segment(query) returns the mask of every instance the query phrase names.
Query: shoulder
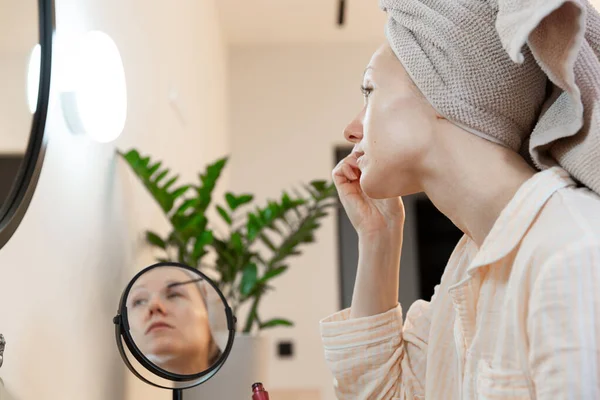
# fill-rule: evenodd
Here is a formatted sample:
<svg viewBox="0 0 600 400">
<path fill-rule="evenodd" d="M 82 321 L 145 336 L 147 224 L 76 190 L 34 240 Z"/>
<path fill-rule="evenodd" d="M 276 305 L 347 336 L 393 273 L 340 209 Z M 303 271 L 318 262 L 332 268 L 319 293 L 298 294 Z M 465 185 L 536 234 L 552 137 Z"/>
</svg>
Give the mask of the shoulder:
<svg viewBox="0 0 600 400">
<path fill-rule="evenodd" d="M 524 238 L 524 242 L 549 251 L 550 254 L 554 254 L 558 251 L 574 247 L 590 245 L 600 245 L 600 196 L 585 188 L 568 187 L 558 191 L 549 199 L 540 212 Z"/>
<path fill-rule="evenodd" d="M 584 187 L 567 187 L 557 191 L 548 201 L 545 207 L 543 208 L 540 216 L 543 218 L 558 218 L 575 226 L 579 229 L 581 233 L 590 233 L 594 232 L 597 236 L 600 232 L 600 227 L 597 222 L 600 222 L 600 196 L 594 192 Z"/>
<path fill-rule="evenodd" d="M 539 220 L 543 223 L 550 225 L 552 220 L 559 221 L 563 224 L 567 224 L 567 227 L 574 232 L 587 235 L 592 234 L 600 238 L 600 196 L 586 188 L 571 187 L 567 187 L 557 191 L 550 199 L 541 211 Z"/>
<path fill-rule="evenodd" d="M 538 271 L 551 265 L 569 265 L 573 263 L 590 263 L 600 269 L 600 258 L 595 258 L 600 250 L 600 196 L 585 188 L 567 187 L 556 192 L 547 202 L 540 212 L 521 243 L 520 253 L 534 271 Z"/>
</svg>

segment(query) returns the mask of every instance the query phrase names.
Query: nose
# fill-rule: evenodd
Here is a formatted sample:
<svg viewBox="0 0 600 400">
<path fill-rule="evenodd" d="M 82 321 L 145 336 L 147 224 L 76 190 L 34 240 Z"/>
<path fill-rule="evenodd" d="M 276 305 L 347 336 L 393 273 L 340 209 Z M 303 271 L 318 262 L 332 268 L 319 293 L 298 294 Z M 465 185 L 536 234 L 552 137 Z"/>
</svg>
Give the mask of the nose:
<svg viewBox="0 0 600 400">
<path fill-rule="evenodd" d="M 363 136 L 363 121 L 364 110 L 348 124 L 344 130 L 344 136 L 347 141 L 351 143 L 356 144 L 362 140 Z"/>
<path fill-rule="evenodd" d="M 165 314 L 166 310 L 163 303 L 160 298 L 160 296 L 152 296 L 149 301 L 148 307 L 149 315 L 150 316 L 151 316 L 156 313 Z"/>
</svg>

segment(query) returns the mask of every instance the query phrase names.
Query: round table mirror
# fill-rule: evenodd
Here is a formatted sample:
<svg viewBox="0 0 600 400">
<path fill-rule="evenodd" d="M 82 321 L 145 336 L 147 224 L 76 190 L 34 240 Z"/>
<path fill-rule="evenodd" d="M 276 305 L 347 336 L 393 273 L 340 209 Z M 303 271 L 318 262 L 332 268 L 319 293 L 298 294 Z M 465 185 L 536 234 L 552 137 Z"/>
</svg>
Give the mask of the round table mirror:
<svg viewBox="0 0 600 400">
<path fill-rule="evenodd" d="M 4 31 L 0 38 L 0 81 L 2 89 L 0 93 L 0 247 L 4 246 L 14 233 L 22 219 L 29 204 L 38 179 L 43 159 L 45 146 L 44 135 L 49 96 L 52 46 L 52 40 L 54 28 L 54 9 L 52 0 L 0 0 L 0 24 Z"/>
<path fill-rule="evenodd" d="M 117 315 L 114 319 L 117 346 L 125 363 L 132 373 L 148 384 L 158 387 L 173 390 L 174 398 L 181 398 L 182 390 L 196 386 L 210 379 L 224 364 L 232 347 L 235 334 L 235 318 L 223 294 L 207 276 L 198 270 L 182 264 L 166 262 L 149 266 L 137 274 L 129 283 L 122 294 Z"/>
</svg>

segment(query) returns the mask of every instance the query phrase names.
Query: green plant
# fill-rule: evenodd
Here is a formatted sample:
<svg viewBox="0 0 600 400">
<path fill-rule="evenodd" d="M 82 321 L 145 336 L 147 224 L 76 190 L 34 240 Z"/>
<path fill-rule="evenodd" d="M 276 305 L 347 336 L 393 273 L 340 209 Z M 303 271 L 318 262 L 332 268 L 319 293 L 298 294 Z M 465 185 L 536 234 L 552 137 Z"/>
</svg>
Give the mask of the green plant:
<svg viewBox="0 0 600 400">
<path fill-rule="evenodd" d="M 146 231 L 146 240 L 161 251 L 160 261 L 177 261 L 200 269 L 205 268 L 213 270 L 219 277 L 214 281 L 226 296 L 235 314 L 242 304 L 250 302 L 251 306 L 242 329 L 246 334 L 255 327 L 259 330 L 279 326 L 293 326 L 292 322 L 285 318 L 263 319 L 259 311 L 259 305 L 265 294 L 272 289 L 270 282 L 289 268 L 285 261 L 290 257 L 300 255 L 300 246 L 314 242 L 314 233 L 320 226 L 320 220 L 327 216 L 327 209 L 337 205 L 337 193 L 332 182 L 316 180 L 304 185 L 305 195 L 294 189 L 294 197 L 284 191 L 278 200 L 269 200 L 265 206 L 251 206 L 255 197 L 251 194 L 236 194 L 229 192 L 224 195 L 225 204 L 216 204 L 216 210 L 229 230 L 224 233 L 217 232 L 215 226 L 208 219 L 207 212 L 212 202 L 212 193 L 228 159 L 222 158 L 208 165 L 205 171 L 199 175 L 199 183 L 182 185 L 177 184 L 178 176 L 174 175 L 158 161 L 140 155 L 137 150 L 133 149 L 125 153 L 119 152 L 159 205 L 170 223 L 170 232 L 165 236 L 150 231 Z M 209 265 L 203 262 L 203 258 L 211 252 L 216 255 L 214 263 Z"/>
</svg>

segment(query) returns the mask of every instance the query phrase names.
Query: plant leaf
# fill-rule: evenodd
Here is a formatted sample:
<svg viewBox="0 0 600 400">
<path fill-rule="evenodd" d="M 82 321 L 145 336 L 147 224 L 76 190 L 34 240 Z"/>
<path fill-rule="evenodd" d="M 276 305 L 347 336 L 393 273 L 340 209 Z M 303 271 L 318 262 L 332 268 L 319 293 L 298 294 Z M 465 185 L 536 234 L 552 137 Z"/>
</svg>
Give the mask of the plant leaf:
<svg viewBox="0 0 600 400">
<path fill-rule="evenodd" d="M 254 288 L 257 282 L 257 273 L 258 273 L 256 264 L 250 263 L 244 268 L 243 273 L 242 280 L 240 286 L 240 291 L 242 295 L 246 296 L 250 294 Z"/>
<path fill-rule="evenodd" d="M 175 214 L 178 215 L 184 215 L 185 211 L 194 206 L 197 201 L 196 199 L 188 199 L 183 202 L 176 211 Z"/>
<path fill-rule="evenodd" d="M 270 280 L 271 279 L 283 273 L 288 269 L 288 265 L 284 265 L 275 268 L 269 271 L 259 279 L 258 284 L 263 284 Z"/>
<path fill-rule="evenodd" d="M 238 207 L 249 203 L 254 199 L 254 196 L 250 194 L 242 194 L 237 197 Z"/>
<path fill-rule="evenodd" d="M 282 204 L 285 203 L 289 209 L 294 210 L 298 216 L 298 220 L 290 231 L 282 236 L 282 241 L 273 253 L 272 257 L 267 263 L 267 270 L 278 264 L 283 260 L 289 257 L 296 256 L 301 254 L 300 247 L 303 244 L 308 244 L 315 241 L 315 232 L 320 226 L 320 220 L 328 215 L 326 209 L 329 205 L 329 202 L 322 201 L 331 197 L 337 197 L 337 192 L 330 190 L 332 185 L 325 183 L 316 182 L 306 188 L 314 199 L 307 201 L 304 207 L 298 209 L 298 204 L 306 202 L 303 199 L 293 200 L 288 197 L 285 200 L 285 192 L 282 198 Z M 318 189 L 323 189 L 322 193 L 318 192 Z"/>
<path fill-rule="evenodd" d="M 237 198 L 231 193 L 229 192 L 225 194 L 225 198 L 227 203 L 229 207 L 232 211 L 236 209 L 238 206 Z"/>
<path fill-rule="evenodd" d="M 212 193 L 221 174 L 221 173 L 227 162 L 227 157 L 224 157 L 208 165 L 204 173 L 199 175 L 201 184 L 197 189 L 198 199 L 197 212 L 204 213 L 212 201 Z"/>
<path fill-rule="evenodd" d="M 148 171 L 150 175 L 150 176 L 154 174 L 160 167 L 162 164 L 162 162 L 158 161 L 150 167 L 149 166 Z"/>
<path fill-rule="evenodd" d="M 313 199 L 317 199 L 319 195 L 319 193 L 312 185 L 308 184 L 307 185 L 303 185 L 305 190 L 310 194 Z"/>
<path fill-rule="evenodd" d="M 192 255 L 196 264 L 201 257 L 206 253 L 205 246 L 212 244 L 214 239 L 213 232 L 209 230 L 206 230 L 196 237 L 193 250 Z"/>
<path fill-rule="evenodd" d="M 262 232 L 259 236 L 259 237 L 261 240 L 270 250 L 275 252 L 276 250 L 276 248 L 272 241 L 264 234 Z"/>
<path fill-rule="evenodd" d="M 146 235 L 146 240 L 151 244 L 162 249 L 166 249 L 166 242 L 155 233 L 147 230 Z"/>
<path fill-rule="evenodd" d="M 229 192 L 225 194 L 225 198 L 228 205 L 231 210 L 233 211 L 240 207 L 241 206 L 249 203 L 254 199 L 253 195 L 249 194 L 244 194 L 237 196 L 234 194 L 230 192 Z"/>
<path fill-rule="evenodd" d="M 315 180 L 310 182 L 310 185 L 317 190 L 317 192 L 321 193 L 327 190 L 327 182 L 323 180 Z"/>
<path fill-rule="evenodd" d="M 285 326 L 290 327 L 294 326 L 293 322 L 290 321 L 286 319 L 280 319 L 272 319 L 268 321 L 264 322 L 259 325 L 261 330 L 262 329 L 271 328 L 273 327 L 280 326 Z"/>
<path fill-rule="evenodd" d="M 179 188 L 172 192 L 171 197 L 172 195 L 173 200 L 177 199 L 180 196 L 186 192 L 191 186 L 190 185 L 186 185 Z"/>
<path fill-rule="evenodd" d="M 171 178 L 164 184 L 162 188 L 163 190 L 167 190 L 178 180 L 179 176 L 177 175 Z M 162 173 L 158 175 L 162 175 Z"/>
<path fill-rule="evenodd" d="M 205 216 L 201 214 L 193 214 L 188 218 L 181 219 L 185 222 L 178 227 L 180 235 L 186 240 L 193 236 L 197 235 L 204 230 L 207 224 L 207 220 Z"/>
<path fill-rule="evenodd" d="M 249 241 L 253 241 L 256 237 L 261 229 L 262 225 L 256 215 L 252 213 L 248 213 L 247 230 L 247 237 Z"/>
<path fill-rule="evenodd" d="M 230 242 L 233 249 L 238 253 L 242 253 L 243 251 L 243 245 L 241 236 L 239 232 L 236 232 L 231 235 L 231 239 Z"/>
<path fill-rule="evenodd" d="M 163 171 L 156 176 L 155 181 L 157 183 L 159 182 L 170 172 L 169 169 L 164 169 Z"/>
<path fill-rule="evenodd" d="M 160 170 L 162 163 L 158 162 L 151 163 L 150 157 L 142 157 L 136 149 L 131 149 L 127 153 L 117 152 L 127 163 L 131 169 L 137 176 L 159 205 L 165 214 L 169 213 L 173 207 L 175 200 L 186 192 L 189 187 L 181 187 L 176 189 L 171 193 L 168 188 L 175 183 L 178 177 L 172 177 L 167 184 L 163 186 L 159 186 L 159 182 L 168 175 L 169 169 L 167 168 Z"/>
<path fill-rule="evenodd" d="M 232 219 L 225 209 L 220 206 L 216 206 L 217 210 L 220 215 L 227 224 L 230 225 L 232 224 Z"/>
</svg>

